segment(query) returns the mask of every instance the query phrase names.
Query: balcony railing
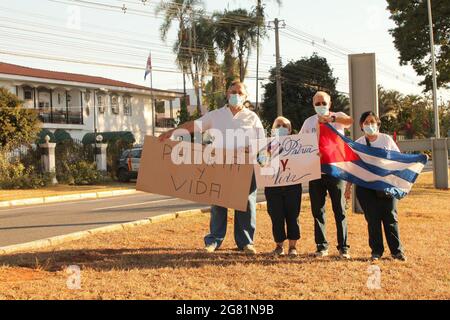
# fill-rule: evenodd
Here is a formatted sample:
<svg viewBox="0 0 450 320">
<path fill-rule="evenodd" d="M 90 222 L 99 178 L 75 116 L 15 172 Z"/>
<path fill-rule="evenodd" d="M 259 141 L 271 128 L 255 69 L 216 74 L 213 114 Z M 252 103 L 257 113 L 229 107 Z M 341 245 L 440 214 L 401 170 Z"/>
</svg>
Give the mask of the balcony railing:
<svg viewBox="0 0 450 320">
<path fill-rule="evenodd" d="M 39 118 L 43 123 L 66 124 L 83 124 L 83 115 L 81 111 L 81 107 L 69 107 L 69 110 L 42 110 L 36 109 Z"/>
<path fill-rule="evenodd" d="M 171 118 L 157 118 L 156 121 L 156 127 L 163 128 L 175 128 L 176 124 L 175 119 Z"/>
</svg>

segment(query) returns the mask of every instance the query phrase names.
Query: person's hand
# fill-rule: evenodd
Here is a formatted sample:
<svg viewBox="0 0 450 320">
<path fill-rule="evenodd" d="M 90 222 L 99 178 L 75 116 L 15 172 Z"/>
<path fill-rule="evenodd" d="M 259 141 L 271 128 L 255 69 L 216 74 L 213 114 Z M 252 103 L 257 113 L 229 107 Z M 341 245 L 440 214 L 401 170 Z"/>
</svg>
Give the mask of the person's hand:
<svg viewBox="0 0 450 320">
<path fill-rule="evenodd" d="M 162 142 L 166 140 L 170 139 L 170 138 L 172 135 L 175 129 L 172 129 L 166 132 L 161 134 L 158 138 L 159 141 Z"/>
<path fill-rule="evenodd" d="M 327 115 L 323 116 L 318 116 L 319 118 L 319 123 L 331 123 L 332 121 L 332 117 L 330 115 Z"/>
</svg>

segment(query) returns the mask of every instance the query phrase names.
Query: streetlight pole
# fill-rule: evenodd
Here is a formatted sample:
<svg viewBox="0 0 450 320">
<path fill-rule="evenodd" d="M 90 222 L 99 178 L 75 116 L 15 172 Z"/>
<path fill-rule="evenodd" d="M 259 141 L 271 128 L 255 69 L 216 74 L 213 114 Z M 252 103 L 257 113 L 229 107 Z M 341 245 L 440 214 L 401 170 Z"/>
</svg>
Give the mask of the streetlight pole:
<svg viewBox="0 0 450 320">
<path fill-rule="evenodd" d="M 436 73 L 435 54 L 434 45 L 433 26 L 432 15 L 431 0 L 427 0 L 428 11 L 429 29 L 430 36 L 431 58 L 432 66 L 433 98 L 433 108 L 434 112 L 435 132 L 435 138 L 438 139 L 440 138 L 439 117 L 439 113 L 437 101 L 437 82 Z"/>
</svg>

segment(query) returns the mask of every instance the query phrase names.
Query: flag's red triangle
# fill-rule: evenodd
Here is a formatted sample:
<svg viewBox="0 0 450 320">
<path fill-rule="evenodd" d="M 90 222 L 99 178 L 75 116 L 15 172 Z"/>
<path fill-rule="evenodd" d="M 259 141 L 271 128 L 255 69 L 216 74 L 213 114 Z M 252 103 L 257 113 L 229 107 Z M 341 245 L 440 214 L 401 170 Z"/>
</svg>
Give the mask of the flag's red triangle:
<svg viewBox="0 0 450 320">
<path fill-rule="evenodd" d="M 320 124 L 319 148 L 321 155 L 321 163 L 326 164 L 338 162 L 342 162 L 360 160 L 360 158 L 345 142 L 341 137 L 328 126 L 324 124 Z"/>
</svg>

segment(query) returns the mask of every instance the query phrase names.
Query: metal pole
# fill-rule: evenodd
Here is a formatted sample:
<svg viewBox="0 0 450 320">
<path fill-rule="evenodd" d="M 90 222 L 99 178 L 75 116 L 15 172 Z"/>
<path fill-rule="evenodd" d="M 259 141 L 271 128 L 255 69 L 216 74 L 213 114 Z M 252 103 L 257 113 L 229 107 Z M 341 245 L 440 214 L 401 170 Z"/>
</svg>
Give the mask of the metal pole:
<svg viewBox="0 0 450 320">
<path fill-rule="evenodd" d="M 261 0 L 258 0 L 257 9 L 257 24 L 258 22 L 257 31 L 257 51 L 256 56 L 257 54 L 256 61 L 256 92 L 255 111 L 258 112 L 259 110 L 259 96 L 258 98 L 259 92 L 259 55 L 260 49 L 259 51 L 260 41 L 260 20 Z"/>
<path fill-rule="evenodd" d="M 279 22 L 280 22 L 277 18 L 274 20 L 275 30 L 276 54 L 276 80 L 277 102 L 277 114 L 278 116 L 282 116 L 282 95 L 281 74 L 281 61 L 280 57 L 279 36 Z"/>
<path fill-rule="evenodd" d="M 153 70 L 152 72 L 153 67 L 151 64 L 150 75 L 150 81 L 151 95 L 152 113 L 152 135 L 155 136 L 156 117 L 155 110 L 155 104 L 153 92 L 153 83 L 152 76 Z M 151 55 L 151 51 L 150 53 L 150 62 L 152 58 Z M 150 63 L 153 64 L 153 62 Z"/>
<path fill-rule="evenodd" d="M 434 47 L 433 26 L 432 17 L 431 0 L 427 0 L 428 12 L 429 25 L 430 41 L 431 52 L 432 70 L 433 93 L 433 105 L 435 125 L 435 138 L 438 139 L 440 138 L 439 117 L 439 113 L 437 101 L 437 82 L 436 75 L 435 52 Z"/>
</svg>

